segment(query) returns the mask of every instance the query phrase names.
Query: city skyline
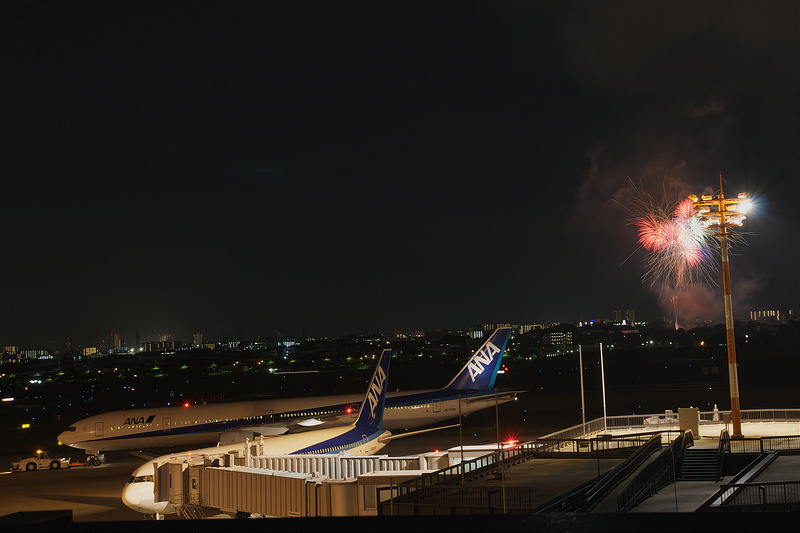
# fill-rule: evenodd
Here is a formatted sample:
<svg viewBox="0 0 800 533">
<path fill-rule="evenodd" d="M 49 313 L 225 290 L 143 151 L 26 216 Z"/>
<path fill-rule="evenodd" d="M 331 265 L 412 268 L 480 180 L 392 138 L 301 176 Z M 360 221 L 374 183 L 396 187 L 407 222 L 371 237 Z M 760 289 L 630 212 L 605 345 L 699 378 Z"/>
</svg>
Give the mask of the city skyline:
<svg viewBox="0 0 800 533">
<path fill-rule="evenodd" d="M 4 352 L 12 351 L 27 352 L 49 351 L 54 354 L 74 350 L 95 350 L 99 353 L 111 353 L 115 347 L 123 353 L 151 345 L 174 345 L 182 347 L 201 346 L 225 346 L 243 343 L 256 344 L 269 340 L 292 339 L 317 340 L 367 336 L 401 337 L 423 335 L 438 332 L 467 332 L 490 331 L 497 327 L 512 327 L 523 332 L 563 327 L 590 328 L 603 325 L 646 327 L 651 328 L 660 326 L 665 330 L 671 330 L 673 324 L 670 316 L 661 316 L 654 320 L 637 320 L 635 309 L 613 310 L 607 317 L 598 317 L 579 322 L 568 322 L 547 321 L 530 323 L 517 321 L 465 325 L 446 328 L 430 328 L 419 330 L 354 331 L 340 332 L 328 335 L 305 335 L 302 326 L 298 332 L 254 333 L 246 334 L 240 330 L 235 334 L 223 333 L 218 336 L 209 336 L 202 332 L 163 332 L 155 334 L 144 334 L 136 330 L 131 339 L 116 332 L 83 340 L 67 338 L 64 342 L 52 341 L 44 345 L 26 345 L 0 342 Z M 748 310 L 747 317 L 737 318 L 736 323 L 758 322 L 769 324 L 783 324 L 790 320 L 797 320 L 798 313 L 792 309 Z M 696 328 L 721 326 L 725 320 L 698 322 L 682 329 L 689 331 Z"/>
<path fill-rule="evenodd" d="M 320 2 L 286 3 L 169 3 L 9 4 L 0 6 L 9 45 L 4 49 L 7 143 L 3 147 L 4 251 L 0 338 L 21 346 L 90 339 L 116 330 L 130 343 L 136 328 L 145 336 L 166 332 L 206 332 L 208 338 L 288 332 L 320 336 L 393 330 L 411 331 L 497 321 L 570 322 L 611 316 L 612 309 L 635 309 L 638 317 L 672 316 L 674 289 L 642 279 L 647 270 L 630 217 L 637 188 L 671 204 L 692 195 L 716 194 L 722 176 L 726 195 L 747 192 L 756 204 L 742 227 L 747 244 L 733 248 L 730 264 L 734 315 L 744 320 L 751 309 L 798 308 L 797 265 L 800 261 L 797 94 L 797 2 L 674 2 L 664 6 L 639 2 L 495 3 L 478 1 L 372 5 Z M 719 273 L 711 284 L 694 284 L 676 301 L 684 322 L 717 320 L 723 312 Z"/>
</svg>

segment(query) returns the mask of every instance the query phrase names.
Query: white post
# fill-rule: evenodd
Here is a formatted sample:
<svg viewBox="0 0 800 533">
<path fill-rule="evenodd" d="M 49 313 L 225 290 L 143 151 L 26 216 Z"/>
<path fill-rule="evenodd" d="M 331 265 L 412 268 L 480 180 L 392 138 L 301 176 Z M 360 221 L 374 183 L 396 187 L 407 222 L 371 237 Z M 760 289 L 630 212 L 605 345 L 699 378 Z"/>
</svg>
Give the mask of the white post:
<svg viewBox="0 0 800 533">
<path fill-rule="evenodd" d="M 583 370 L 582 357 L 582 348 L 579 344 L 579 366 L 580 376 L 581 398 L 581 405 L 582 423 L 583 433 L 584 439 L 586 435 L 585 422 L 585 413 L 584 390 Z"/>
<path fill-rule="evenodd" d="M 464 459 L 463 440 L 462 423 L 461 400 L 461 396 L 459 393 L 458 398 L 458 405 L 459 427 L 460 458 L 461 480 L 462 486 L 465 482 Z"/>
<path fill-rule="evenodd" d="M 601 378 L 603 401 L 603 413 L 604 431 L 607 431 L 607 426 L 606 421 L 607 417 L 606 400 L 605 384 L 604 373 L 604 367 L 603 354 L 602 343 L 599 343 L 600 353 L 601 374 Z"/>
<path fill-rule="evenodd" d="M 496 431 L 498 450 L 498 458 L 500 461 L 500 472 L 502 487 L 503 514 L 507 513 L 506 504 L 505 479 L 504 472 L 504 462 L 499 430 L 499 412 L 498 403 L 497 388 L 494 388 L 496 415 Z"/>
</svg>

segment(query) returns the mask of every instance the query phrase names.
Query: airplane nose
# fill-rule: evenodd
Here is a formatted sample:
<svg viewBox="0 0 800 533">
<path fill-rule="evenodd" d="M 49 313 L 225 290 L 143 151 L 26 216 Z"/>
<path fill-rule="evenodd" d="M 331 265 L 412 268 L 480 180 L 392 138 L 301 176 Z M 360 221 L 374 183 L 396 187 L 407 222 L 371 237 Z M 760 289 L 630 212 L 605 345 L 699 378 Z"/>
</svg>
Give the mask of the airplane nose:
<svg viewBox="0 0 800 533">
<path fill-rule="evenodd" d="M 74 447 L 77 441 L 78 441 L 74 432 L 65 431 L 59 434 L 56 440 L 61 444 Z"/>
<path fill-rule="evenodd" d="M 145 483 L 126 483 L 122 492 L 122 500 L 125 505 L 133 510 L 140 512 L 139 505 L 141 501 L 141 492 L 142 494 L 141 486 Z"/>
<path fill-rule="evenodd" d="M 173 506 L 167 501 L 159 502 L 154 502 L 154 483 L 150 482 L 138 482 L 136 483 L 126 483 L 122 492 L 122 500 L 125 505 L 131 509 L 140 513 L 147 514 L 170 514 L 175 512 Z"/>
</svg>

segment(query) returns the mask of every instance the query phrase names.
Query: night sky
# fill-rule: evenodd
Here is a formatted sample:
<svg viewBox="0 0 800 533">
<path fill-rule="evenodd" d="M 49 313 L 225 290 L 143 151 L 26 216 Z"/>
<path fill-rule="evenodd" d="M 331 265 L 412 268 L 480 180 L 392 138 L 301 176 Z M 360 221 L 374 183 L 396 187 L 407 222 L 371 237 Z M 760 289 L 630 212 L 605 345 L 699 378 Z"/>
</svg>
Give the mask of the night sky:
<svg viewBox="0 0 800 533">
<path fill-rule="evenodd" d="M 746 220 L 747 245 L 736 248 L 731 259 L 735 315 L 746 320 L 750 309 L 800 309 L 799 55 L 797 2 L 288 2 L 2 2 L 2 125 L 3 275 L 0 344 L 62 348 L 67 337 L 77 346 L 117 331 L 129 345 L 167 333 L 188 343 L 193 332 L 203 332 L 207 341 L 277 335 L 337 335 L 460 327 L 489 322 L 563 322 L 612 317 L 613 309 L 634 309 L 639 320 L 664 315 L 667 289 L 641 281 L 646 269 L 627 207 L 634 200 L 629 178 L 655 196 L 675 202 L 689 194 L 717 193 L 721 171 L 728 196 L 749 191 L 759 206 Z M 696 285 L 682 300 L 686 318 L 722 320 L 721 288 Z"/>
</svg>

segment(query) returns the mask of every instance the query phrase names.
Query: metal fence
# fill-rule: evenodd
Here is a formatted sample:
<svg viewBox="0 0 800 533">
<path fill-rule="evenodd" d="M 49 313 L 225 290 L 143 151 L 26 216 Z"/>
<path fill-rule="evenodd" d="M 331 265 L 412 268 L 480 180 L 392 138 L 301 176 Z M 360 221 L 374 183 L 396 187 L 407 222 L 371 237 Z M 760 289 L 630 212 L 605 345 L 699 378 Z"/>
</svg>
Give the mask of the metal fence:
<svg viewBox="0 0 800 533">
<path fill-rule="evenodd" d="M 430 486 L 420 487 L 401 498 L 394 498 L 392 503 L 384 502 L 380 505 L 382 514 L 389 512 L 396 514 L 489 514 L 502 512 L 504 506 L 507 513 L 529 513 L 533 507 L 535 495 L 533 489 L 525 487 L 492 488 L 457 485 L 458 486 Z"/>
<path fill-rule="evenodd" d="M 616 416 L 595 419 L 542 437 L 547 438 L 575 439 L 607 430 L 626 428 L 642 428 L 663 431 L 671 428 L 677 430 L 679 426 L 679 417 L 678 413 L 666 411 L 662 413 Z M 755 409 L 754 410 L 740 410 L 742 422 L 800 422 L 800 409 Z M 722 424 L 730 414 L 731 410 L 699 411 L 700 424 Z"/>
<path fill-rule="evenodd" d="M 681 467 L 685 448 L 693 445 L 694 437 L 691 431 L 679 431 L 678 413 L 662 413 L 599 418 L 542 437 L 533 441 L 474 459 L 403 483 L 392 488 L 396 496 L 391 500 L 399 507 L 412 505 L 420 507 L 412 513 L 440 514 L 461 513 L 481 514 L 492 513 L 497 504 L 500 490 L 459 486 L 454 485 L 496 472 L 504 465 L 547 454 L 566 457 L 575 454 L 590 456 L 618 451 L 632 453 L 647 442 L 654 434 L 661 433 L 662 442 L 670 444 L 617 494 L 618 507 L 621 512 L 627 511 L 664 486 L 674 481 Z M 800 436 L 766 437 L 756 439 L 721 439 L 720 450 L 731 453 L 759 453 L 772 450 L 800 449 Z M 550 511 L 579 511 L 587 508 L 587 495 L 592 487 L 603 485 L 614 486 L 616 482 L 603 480 L 611 471 L 565 495 Z M 743 422 L 773 422 L 800 421 L 800 409 L 741 410 Z M 509 512 L 530 512 L 528 488 L 506 488 L 506 506 Z M 609 438 L 586 438 L 604 431 L 623 428 L 648 429 L 640 434 Z M 700 424 L 722 423 L 727 411 L 700 412 Z M 603 499 L 599 490 L 593 493 L 596 501 Z"/>
<path fill-rule="evenodd" d="M 432 473 L 425 474 L 417 478 L 406 481 L 402 485 L 412 487 L 453 484 L 474 479 L 498 470 L 503 466 L 509 466 L 527 459 L 552 453 L 549 457 L 565 456 L 571 452 L 582 454 L 603 455 L 619 451 L 625 457 L 647 443 L 651 434 L 647 435 L 588 439 L 572 439 L 550 438 L 539 439 L 513 447 L 505 448 L 500 453 L 496 452 L 475 458 Z"/>
<path fill-rule="evenodd" d="M 625 512 L 633 508 L 639 503 L 676 479 L 676 473 L 680 471 L 685 448 L 693 446 L 693 434 L 688 429 L 672 442 L 667 448 L 662 451 L 658 457 L 646 466 L 617 493 L 618 512 Z"/>
<path fill-rule="evenodd" d="M 650 455 L 661 448 L 661 434 L 657 433 L 650 438 L 647 442 L 636 450 L 628 460 L 618 465 L 605 477 L 587 492 L 587 511 L 597 506 L 611 491 L 645 462 Z"/>
<path fill-rule="evenodd" d="M 741 410 L 741 420 L 751 422 L 757 421 L 766 422 L 800 422 L 800 409 L 771 409 L 767 410 Z M 728 413 L 731 411 L 726 411 L 724 412 Z"/>
<path fill-rule="evenodd" d="M 636 449 L 643 445 L 655 434 L 661 435 L 661 432 L 649 432 L 644 434 L 609 437 L 580 438 L 574 439 L 546 438 L 537 439 L 527 444 L 532 447 L 531 452 L 535 455 L 544 455 L 551 452 L 562 454 L 570 453 L 581 454 L 592 454 L 599 452 L 607 456 L 616 452 L 623 452 L 622 457 L 626 457 Z"/>
<path fill-rule="evenodd" d="M 606 423 L 603 418 L 598 418 L 585 423 L 577 425 L 540 437 L 539 440 L 553 439 L 562 440 L 570 440 L 584 438 L 588 435 L 597 433 L 606 429 Z M 607 420 L 613 418 L 608 416 Z"/>
<path fill-rule="evenodd" d="M 506 487 L 504 492 L 500 488 L 484 487 L 470 487 L 459 484 L 479 477 L 497 473 L 500 469 L 530 458 L 545 456 L 549 457 L 570 456 L 574 453 L 587 457 L 616 456 L 646 457 L 653 449 L 660 446 L 661 436 L 657 433 L 652 435 L 617 438 L 575 439 L 542 439 L 480 457 L 398 484 L 391 489 L 394 495 L 391 503 L 382 504 L 382 512 L 401 514 L 408 512 L 416 514 L 487 514 L 503 508 L 512 513 L 529 512 L 533 510 L 532 490 L 528 488 Z M 587 509 L 587 502 L 599 502 L 618 481 L 625 472 L 633 471 L 640 462 L 627 470 L 618 466 L 606 473 L 599 479 L 604 480 L 614 478 L 615 482 L 596 487 L 598 479 L 592 480 L 581 486 L 582 490 L 555 504 L 551 511 L 579 511 Z"/>
<path fill-rule="evenodd" d="M 731 494 L 720 503 L 721 507 L 731 507 L 735 506 L 749 510 L 769 510 L 773 511 L 777 508 L 785 508 L 794 504 L 800 504 L 800 481 L 787 481 L 783 482 L 746 483 L 740 484 L 734 483 L 720 485 L 720 492 Z"/>
<path fill-rule="evenodd" d="M 771 451 L 794 450 L 800 449 L 800 434 L 793 436 L 782 436 L 754 438 L 730 439 L 730 453 L 763 453 Z"/>
<path fill-rule="evenodd" d="M 661 447 L 661 433 L 656 433 L 635 450 L 626 461 L 617 465 L 611 470 L 591 481 L 586 483 L 563 495 L 542 505 L 536 509 L 536 513 L 569 512 L 587 512 L 597 506 L 617 485 L 634 471 L 654 452 Z"/>
</svg>

